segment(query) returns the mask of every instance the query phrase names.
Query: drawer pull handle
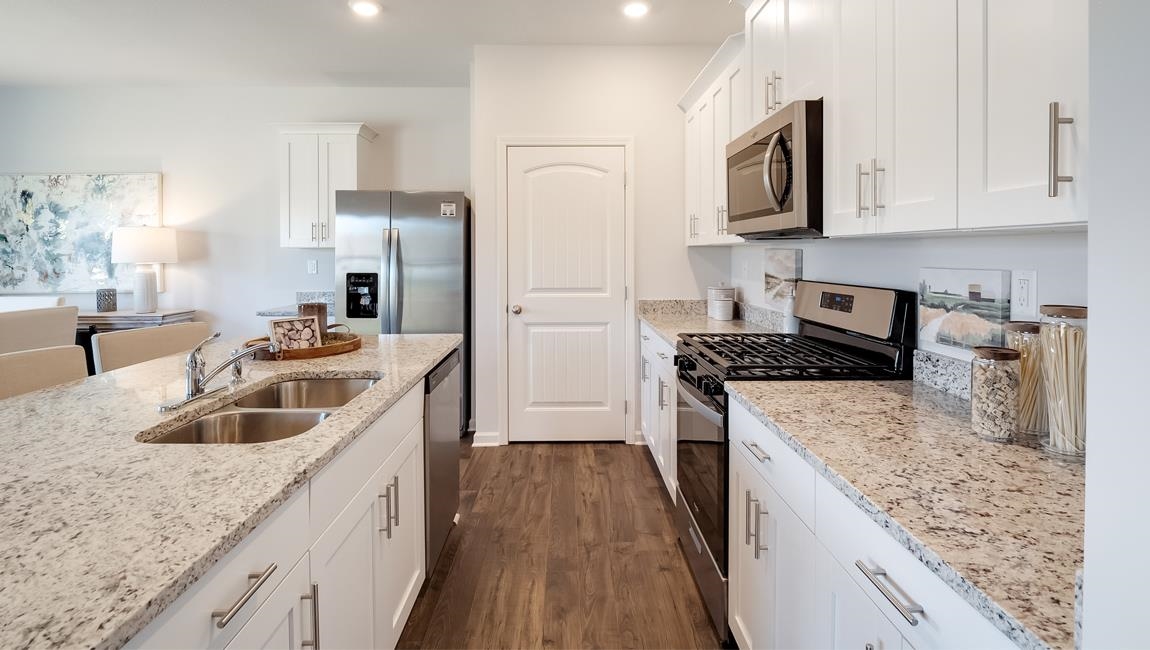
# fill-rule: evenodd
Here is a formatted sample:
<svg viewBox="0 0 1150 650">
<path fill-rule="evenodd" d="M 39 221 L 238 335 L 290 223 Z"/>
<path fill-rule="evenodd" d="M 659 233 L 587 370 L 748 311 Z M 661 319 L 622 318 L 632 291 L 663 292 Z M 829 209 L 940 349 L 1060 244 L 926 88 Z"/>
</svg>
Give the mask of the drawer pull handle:
<svg viewBox="0 0 1150 650">
<path fill-rule="evenodd" d="M 761 552 L 768 551 L 769 547 L 761 542 L 761 523 L 763 515 L 769 515 L 768 511 L 762 509 L 761 504 L 758 500 L 755 500 L 754 511 L 755 522 L 754 527 L 755 546 L 754 544 L 754 557 L 757 561 L 761 556 Z"/>
<path fill-rule="evenodd" d="M 743 444 L 756 458 L 761 464 L 771 460 L 771 456 L 755 443 L 744 440 Z"/>
<path fill-rule="evenodd" d="M 882 567 L 868 568 L 861 559 L 854 564 L 880 592 L 898 611 L 903 618 L 912 626 L 916 626 L 920 621 L 914 614 L 925 614 L 924 609 L 919 605 L 912 602 L 908 604 L 902 603 L 884 583 L 879 580 L 880 576 L 890 578 Z"/>
<path fill-rule="evenodd" d="M 749 546 L 753 535 L 751 527 L 752 503 L 757 503 L 757 500 L 752 499 L 751 492 L 749 489 L 745 491 L 745 509 L 746 509 L 744 522 L 745 526 L 745 545 Z"/>
<path fill-rule="evenodd" d="M 377 499 L 383 499 L 385 504 L 385 510 L 382 514 L 382 519 L 385 526 L 377 528 L 379 532 L 386 533 L 386 538 L 391 540 L 393 531 L 392 516 L 392 485 L 388 484 L 383 494 L 379 495 Z"/>
<path fill-rule="evenodd" d="M 392 525 L 396 527 L 400 527 L 399 510 L 400 512 L 399 491 L 399 476 L 397 475 L 393 477 L 391 496 L 391 500 L 392 517 Z"/>
<path fill-rule="evenodd" d="M 217 628 L 221 629 L 225 628 L 251 599 L 277 568 L 276 564 L 272 563 L 261 573 L 252 573 L 248 575 L 249 580 L 254 580 L 247 590 L 231 607 L 226 610 L 216 610 L 211 613 L 212 620 L 219 619 L 216 623 Z"/>
<path fill-rule="evenodd" d="M 312 583 L 310 595 L 301 596 L 301 600 L 310 601 L 313 627 L 313 638 L 310 640 L 304 640 L 300 642 L 300 647 L 311 648 L 315 650 L 320 650 L 319 608 L 319 588 L 318 583 Z"/>
</svg>

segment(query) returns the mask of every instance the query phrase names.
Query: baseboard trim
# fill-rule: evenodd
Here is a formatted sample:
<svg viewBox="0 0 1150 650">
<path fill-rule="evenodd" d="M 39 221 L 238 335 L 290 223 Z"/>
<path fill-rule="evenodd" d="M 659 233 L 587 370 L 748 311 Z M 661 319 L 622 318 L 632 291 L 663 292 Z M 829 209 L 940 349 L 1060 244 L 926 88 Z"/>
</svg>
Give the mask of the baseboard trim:
<svg viewBox="0 0 1150 650">
<path fill-rule="evenodd" d="M 476 432 L 473 437 L 472 447 L 491 447 L 502 446 L 500 432 Z"/>
</svg>

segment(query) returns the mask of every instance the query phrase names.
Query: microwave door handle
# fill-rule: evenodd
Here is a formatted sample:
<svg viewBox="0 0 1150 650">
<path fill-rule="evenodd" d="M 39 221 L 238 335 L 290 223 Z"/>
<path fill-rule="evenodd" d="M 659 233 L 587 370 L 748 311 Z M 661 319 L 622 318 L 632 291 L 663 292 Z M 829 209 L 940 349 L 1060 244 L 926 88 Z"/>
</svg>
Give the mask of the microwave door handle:
<svg viewBox="0 0 1150 650">
<path fill-rule="evenodd" d="M 767 199 L 770 207 L 776 211 L 780 211 L 782 208 L 778 195 L 774 187 L 771 172 L 772 162 L 776 151 L 780 142 L 781 134 L 776 132 L 771 139 L 763 159 L 763 181 Z"/>
</svg>

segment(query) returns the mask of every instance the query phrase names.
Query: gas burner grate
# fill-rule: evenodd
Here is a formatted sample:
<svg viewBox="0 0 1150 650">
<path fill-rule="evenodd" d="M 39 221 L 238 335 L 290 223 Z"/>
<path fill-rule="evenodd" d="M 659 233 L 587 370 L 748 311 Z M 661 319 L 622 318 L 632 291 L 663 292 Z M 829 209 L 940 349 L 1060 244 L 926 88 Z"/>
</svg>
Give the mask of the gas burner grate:
<svg viewBox="0 0 1150 650">
<path fill-rule="evenodd" d="M 761 333 L 742 334 L 685 334 L 680 336 L 688 348 L 702 356 L 724 374 L 726 379 L 844 379 L 885 377 L 891 374 L 889 362 L 865 357 L 812 338 L 789 334 Z"/>
</svg>

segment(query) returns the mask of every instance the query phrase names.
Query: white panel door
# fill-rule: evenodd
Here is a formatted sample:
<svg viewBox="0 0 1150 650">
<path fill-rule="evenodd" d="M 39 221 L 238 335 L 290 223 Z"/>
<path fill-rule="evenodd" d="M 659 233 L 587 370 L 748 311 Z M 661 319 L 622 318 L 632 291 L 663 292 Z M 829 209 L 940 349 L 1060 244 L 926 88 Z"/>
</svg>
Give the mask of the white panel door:
<svg viewBox="0 0 1150 650">
<path fill-rule="evenodd" d="M 509 147 L 507 156 L 508 304 L 509 439 L 513 441 L 580 440 L 625 440 L 626 420 L 624 410 L 626 392 L 625 321 L 625 155 L 623 146 L 575 146 L 567 147 Z"/>
<path fill-rule="evenodd" d="M 878 98 L 877 170 L 873 178 L 875 219 L 878 232 L 904 232 L 954 229 L 957 225 L 957 148 L 958 144 L 957 89 L 957 0 L 879 0 L 877 24 Z"/>
<path fill-rule="evenodd" d="M 309 134 L 290 134 L 281 136 L 280 145 L 280 175 L 281 245 L 287 247 L 314 247 L 318 244 L 319 232 L 320 196 L 319 175 L 320 170 L 318 136 Z"/>
<path fill-rule="evenodd" d="M 835 25 L 835 42 L 834 91 L 825 106 L 825 119 L 829 121 L 829 162 L 825 177 L 830 187 L 825 227 L 827 235 L 854 235 L 872 233 L 875 227 L 871 206 L 873 188 L 870 179 L 870 165 L 876 151 L 876 113 L 877 91 L 876 40 L 876 0 L 838 0 Z"/>
<path fill-rule="evenodd" d="M 308 555 L 301 559 L 227 646 L 227 650 L 301 650 L 305 643 L 314 643 L 314 614 L 317 610 L 313 607 Z"/>
<path fill-rule="evenodd" d="M 959 3 L 959 131 L 962 135 L 959 152 L 959 227 L 966 228 L 1086 221 L 1088 94 L 1088 0 L 1011 0 L 1007 2 L 964 0 Z M 1049 102 L 1061 102 L 1061 114 L 1075 121 L 1056 127 L 1059 144 L 1058 175 L 1075 177 L 1073 182 L 1058 183 L 1058 198 L 1048 197 L 1049 149 L 1051 140 Z"/>
<path fill-rule="evenodd" d="M 376 475 L 376 492 L 385 495 L 383 513 L 386 523 L 381 526 L 384 530 L 381 536 L 377 560 L 379 569 L 375 573 L 377 598 L 376 637 L 376 648 L 394 648 L 405 625 L 424 581 L 426 569 L 425 554 L 424 451 L 423 421 L 421 420 L 407 435 Z"/>
</svg>

